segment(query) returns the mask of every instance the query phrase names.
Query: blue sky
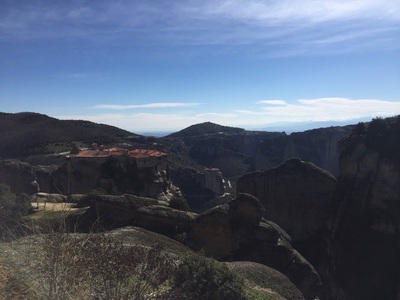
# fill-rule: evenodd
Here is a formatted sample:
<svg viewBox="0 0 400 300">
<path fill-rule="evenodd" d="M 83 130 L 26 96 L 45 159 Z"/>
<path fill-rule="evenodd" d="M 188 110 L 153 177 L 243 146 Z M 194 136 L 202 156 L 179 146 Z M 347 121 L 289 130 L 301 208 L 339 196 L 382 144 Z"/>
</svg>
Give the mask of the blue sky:
<svg viewBox="0 0 400 300">
<path fill-rule="evenodd" d="M 210 121 L 225 125 L 253 128 L 263 128 L 289 122 L 346 121 L 356 119 L 400 114 L 400 0 L 303 0 L 171 1 L 167 0 L 137 1 L 73 1 L 0 0 L 0 111 L 7 112 L 33 111 L 64 119 L 85 119 L 113 125 L 136 132 L 178 130 L 195 123 Z"/>
</svg>

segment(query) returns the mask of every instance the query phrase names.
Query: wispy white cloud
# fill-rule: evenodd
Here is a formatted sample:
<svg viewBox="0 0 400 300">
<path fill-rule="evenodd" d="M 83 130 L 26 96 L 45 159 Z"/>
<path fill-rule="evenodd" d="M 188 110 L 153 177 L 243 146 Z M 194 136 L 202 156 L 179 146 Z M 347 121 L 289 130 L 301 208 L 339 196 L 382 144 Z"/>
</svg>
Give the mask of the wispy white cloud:
<svg viewBox="0 0 400 300">
<path fill-rule="evenodd" d="M 261 104 L 278 105 L 287 105 L 286 101 L 282 100 L 261 100 L 256 103 Z"/>
<path fill-rule="evenodd" d="M 262 106 L 257 110 L 236 110 L 236 112 L 241 114 L 244 119 L 248 116 L 252 116 L 250 121 L 255 123 L 261 120 L 265 123 L 272 122 L 287 122 L 330 121 L 340 121 L 365 117 L 387 116 L 391 116 L 396 114 L 400 114 L 400 101 L 387 101 L 375 99 L 359 99 L 337 98 L 319 98 L 317 99 L 300 99 L 295 102 L 280 106 L 274 105 L 272 106 L 262 101 L 257 102 Z"/>
<path fill-rule="evenodd" d="M 178 1 L 120 1 L 70 2 L 54 3 L 34 0 L 30 2 L 2 4 L 0 11 L 0 39 L 31 38 L 57 38 L 112 39 L 122 43 L 142 43 L 180 45 L 204 45 L 241 46 L 257 44 L 272 54 L 277 53 L 297 54 L 313 51 L 321 52 L 334 50 L 338 44 L 337 50 L 352 49 L 352 43 L 362 44 L 364 48 L 375 47 L 377 43 L 386 47 L 399 47 L 400 0 L 309 0 L 273 0 L 269 1 L 253 0 L 232 0 Z M 382 40 L 383 35 L 388 38 Z"/>
<path fill-rule="evenodd" d="M 247 108 L 223 112 L 215 112 L 211 111 L 202 113 L 187 112 L 161 113 L 131 113 L 82 115 L 54 116 L 63 119 L 84 119 L 92 121 L 116 126 L 133 131 L 169 131 L 178 130 L 194 124 L 209 121 L 223 125 L 245 127 L 261 127 L 279 122 L 299 122 L 345 121 L 363 118 L 373 118 L 378 116 L 385 117 L 400 114 L 400 101 L 387 101 L 376 99 L 354 99 L 334 97 L 330 98 L 302 99 L 292 102 L 281 100 L 277 102 L 268 103 L 275 100 L 268 100 L 258 101 L 259 109 L 247 109 Z"/>
<path fill-rule="evenodd" d="M 92 108 L 101 109 L 124 110 L 128 109 L 147 108 L 168 108 L 187 107 L 191 107 L 196 106 L 201 104 L 199 103 L 181 103 L 177 102 L 171 103 L 163 102 L 165 103 L 152 103 L 137 105 L 120 105 L 108 104 L 96 105 Z"/>
<path fill-rule="evenodd" d="M 398 0 L 365 0 L 361 1 L 357 0 L 308 0 L 310 1 L 294 0 L 266 1 L 259 0 L 241 1 L 232 1 L 227 0 L 223 1 L 213 2 L 206 1 L 207 13 L 211 15 L 225 16 L 230 19 L 240 19 L 246 21 L 250 20 L 267 25 L 274 25 L 288 22 L 298 22 L 317 23 L 340 20 L 377 19 L 385 18 L 392 20 L 399 20 L 400 5 Z"/>
</svg>

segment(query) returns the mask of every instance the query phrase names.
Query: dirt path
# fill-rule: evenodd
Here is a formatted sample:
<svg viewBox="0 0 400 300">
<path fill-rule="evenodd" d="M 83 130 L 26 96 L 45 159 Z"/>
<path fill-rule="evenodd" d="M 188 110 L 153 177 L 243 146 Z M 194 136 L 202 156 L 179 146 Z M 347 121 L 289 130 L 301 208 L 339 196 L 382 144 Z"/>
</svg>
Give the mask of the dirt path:
<svg viewBox="0 0 400 300">
<path fill-rule="evenodd" d="M 65 215 L 73 211 L 78 210 L 78 208 L 73 208 L 74 203 L 46 203 L 46 204 L 42 202 L 39 203 L 39 208 L 37 208 L 37 204 L 33 201 L 32 205 L 34 212 L 34 213 L 29 215 L 28 217 L 32 219 L 39 219 L 45 216 L 54 215 L 54 213 L 58 213 L 62 214 L 65 213 Z"/>
<path fill-rule="evenodd" d="M 31 204 L 35 211 L 70 211 L 78 209 L 76 208 L 72 208 L 73 204 L 74 203 L 49 203 L 39 202 L 39 209 L 36 208 L 36 203 L 34 202 Z"/>
</svg>

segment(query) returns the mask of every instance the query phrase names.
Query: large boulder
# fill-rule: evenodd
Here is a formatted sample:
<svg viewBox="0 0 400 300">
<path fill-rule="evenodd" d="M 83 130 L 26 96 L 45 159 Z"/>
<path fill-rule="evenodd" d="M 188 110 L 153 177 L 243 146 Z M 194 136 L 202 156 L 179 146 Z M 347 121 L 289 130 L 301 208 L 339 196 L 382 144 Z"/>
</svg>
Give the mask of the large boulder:
<svg viewBox="0 0 400 300">
<path fill-rule="evenodd" d="M 336 180 L 329 172 L 317 167 L 311 163 L 302 161 L 296 158 L 288 160 L 277 167 L 261 171 L 246 174 L 239 179 L 237 183 L 237 189 L 238 193 L 247 193 L 253 195 L 258 198 L 265 209 L 264 217 L 276 223 L 286 231 L 292 238 L 296 242 L 309 238 L 321 230 L 328 216 L 332 203 Z"/>
<path fill-rule="evenodd" d="M 19 194 L 20 193 L 26 193 L 32 195 L 39 191 L 37 186 L 30 184 L 37 179 L 32 167 L 32 166 L 27 163 L 22 162 L 18 160 L 0 160 L 0 183 L 4 183 L 8 185 L 13 193 Z"/>
<path fill-rule="evenodd" d="M 232 211 L 232 220 L 239 222 L 247 223 L 251 224 L 258 225 L 262 218 L 263 209 L 258 199 L 257 198 L 247 194 L 239 194 L 236 199 L 230 202 L 230 207 Z"/>
<path fill-rule="evenodd" d="M 52 180 L 52 174 L 60 167 L 54 164 L 50 165 L 32 165 L 27 162 L 14 159 L 8 159 L 4 160 L 0 160 L 0 183 L 5 183 L 10 186 L 13 193 L 26 193 L 31 195 L 40 191 L 48 193 L 61 193 L 58 184 Z"/>
<path fill-rule="evenodd" d="M 149 206 L 144 206 L 138 209 L 136 213 L 137 217 L 136 225 L 140 227 L 170 236 L 188 231 L 190 227 L 190 223 L 196 218 L 196 214 L 171 208 L 164 205 L 151 205 Z"/>
<path fill-rule="evenodd" d="M 77 214 L 75 218 L 70 222 L 74 222 L 79 230 L 86 231 L 98 228 L 99 229 L 105 229 L 109 230 L 115 228 L 133 225 L 137 222 L 139 216 L 138 211 L 141 207 L 156 205 L 161 205 L 168 206 L 168 203 L 164 201 L 160 201 L 155 199 L 142 197 L 127 194 L 122 196 L 104 195 L 95 195 L 85 204 L 89 205 L 89 208 L 85 210 L 83 214 Z"/>
<path fill-rule="evenodd" d="M 190 223 L 195 219 L 196 215 L 195 213 L 188 212 L 170 208 L 168 202 L 155 199 L 142 197 L 127 194 L 122 196 L 102 195 L 94 195 L 91 200 L 89 208 L 83 212 L 77 213 L 74 222 L 78 224 L 79 229 L 84 231 L 89 230 L 95 227 L 103 229 L 112 229 L 120 227 L 135 225 L 149 230 L 169 236 L 173 236 L 188 231 L 190 227 Z"/>
<path fill-rule="evenodd" d="M 230 227 L 230 220 L 229 205 L 225 204 L 213 208 L 199 215 L 191 225 L 191 230 L 189 233 L 190 246 L 196 250 L 202 250 L 207 254 L 219 259 L 231 258 L 233 248 L 234 248 L 232 236 L 232 231 Z"/>
<path fill-rule="evenodd" d="M 39 202 L 42 201 L 44 202 L 57 203 L 67 202 L 68 197 L 64 195 L 60 194 L 52 194 L 41 192 L 37 193 L 36 192 L 35 196 Z"/>
<path fill-rule="evenodd" d="M 265 265 L 253 262 L 245 261 L 226 262 L 229 269 L 235 272 L 245 279 L 248 285 L 258 290 L 266 290 L 270 292 L 272 299 L 279 299 L 302 300 L 304 297 L 297 287 L 282 273 Z"/>
<path fill-rule="evenodd" d="M 164 252 L 167 252 L 181 257 L 188 253 L 192 253 L 191 249 L 183 245 L 177 241 L 165 236 L 139 227 L 133 226 L 126 226 L 128 227 L 118 228 L 108 232 L 106 234 L 120 241 L 125 245 L 132 246 L 140 245 L 149 248 L 161 245 Z"/>
</svg>

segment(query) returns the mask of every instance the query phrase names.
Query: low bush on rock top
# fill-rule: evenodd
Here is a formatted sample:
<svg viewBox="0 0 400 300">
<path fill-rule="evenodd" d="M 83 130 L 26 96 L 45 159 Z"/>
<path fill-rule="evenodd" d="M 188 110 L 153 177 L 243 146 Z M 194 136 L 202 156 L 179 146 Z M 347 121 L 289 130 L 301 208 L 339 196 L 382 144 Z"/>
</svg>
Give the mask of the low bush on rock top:
<svg viewBox="0 0 400 300">
<path fill-rule="evenodd" d="M 58 226 L 54 231 L 46 234 L 36 234 L 14 242 L 12 246 L 12 254 L 7 257 L 8 265 L 19 272 L 23 282 L 29 286 L 30 294 L 28 299 L 169 299 L 173 300 L 184 299 L 246 299 L 244 282 L 232 272 L 222 263 L 202 256 L 190 251 L 181 258 L 171 253 L 163 245 L 158 244 L 150 246 L 139 244 L 128 244 L 107 233 L 93 233 L 85 234 L 69 233 Z M 4 262 L 5 258 L 1 258 L 0 265 Z M 50 226 L 48 232 L 54 227 Z"/>
</svg>

